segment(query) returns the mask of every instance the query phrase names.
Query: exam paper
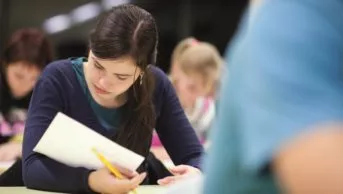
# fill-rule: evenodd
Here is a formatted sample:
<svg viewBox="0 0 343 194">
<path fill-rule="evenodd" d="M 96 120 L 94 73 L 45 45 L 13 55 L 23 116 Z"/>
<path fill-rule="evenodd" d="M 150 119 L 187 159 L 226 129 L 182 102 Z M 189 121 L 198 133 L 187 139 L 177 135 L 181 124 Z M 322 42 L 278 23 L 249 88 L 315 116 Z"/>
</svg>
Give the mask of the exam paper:
<svg viewBox="0 0 343 194">
<path fill-rule="evenodd" d="M 135 171 L 143 161 L 145 158 L 119 145 L 96 132 L 90 129 L 84 125 L 61 113 L 58 113 L 34 149 L 34 151 L 47 156 L 57 161 L 73 167 L 84 167 L 90 169 L 98 169 L 104 166 L 92 151 L 93 147 L 104 156 L 108 160 L 112 163 L 124 168 Z"/>
</svg>

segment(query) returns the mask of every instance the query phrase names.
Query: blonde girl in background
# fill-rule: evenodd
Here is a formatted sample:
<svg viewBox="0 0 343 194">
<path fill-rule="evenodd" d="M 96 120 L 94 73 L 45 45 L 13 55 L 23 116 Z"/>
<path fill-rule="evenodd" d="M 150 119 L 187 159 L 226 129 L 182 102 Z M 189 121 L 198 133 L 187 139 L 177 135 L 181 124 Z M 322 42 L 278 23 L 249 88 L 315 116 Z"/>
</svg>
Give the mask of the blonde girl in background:
<svg viewBox="0 0 343 194">
<path fill-rule="evenodd" d="M 223 61 L 217 49 L 210 43 L 198 41 L 194 38 L 186 38 L 177 45 L 172 56 L 172 64 L 170 77 L 179 98 L 181 104 L 186 114 L 201 141 L 206 141 L 208 132 L 211 126 L 212 121 L 215 115 L 215 108 L 216 92 L 218 89 L 220 77 L 223 71 Z"/>
<path fill-rule="evenodd" d="M 223 61 L 219 53 L 215 47 L 209 43 L 199 41 L 192 37 L 182 40 L 175 48 L 172 55 L 170 75 L 169 76 L 172 83 L 175 88 L 181 104 L 185 112 L 187 117 L 195 130 L 200 140 L 206 145 L 208 133 L 215 115 L 215 110 L 216 92 L 218 89 L 220 76 L 223 71 Z M 152 151 L 158 158 L 166 162 L 169 167 L 170 163 L 168 161 L 168 155 L 162 147 L 157 135 L 154 133 L 152 145 L 153 146 Z"/>
</svg>

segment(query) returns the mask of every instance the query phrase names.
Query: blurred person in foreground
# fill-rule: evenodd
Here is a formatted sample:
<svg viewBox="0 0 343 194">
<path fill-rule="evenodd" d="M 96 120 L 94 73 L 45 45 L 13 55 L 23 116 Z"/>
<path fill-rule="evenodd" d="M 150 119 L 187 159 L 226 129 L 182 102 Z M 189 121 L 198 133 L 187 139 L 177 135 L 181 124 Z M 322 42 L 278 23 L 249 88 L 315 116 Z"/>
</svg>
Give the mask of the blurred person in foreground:
<svg viewBox="0 0 343 194">
<path fill-rule="evenodd" d="M 22 138 L 24 126 L 26 119 L 26 114 L 29 104 L 33 88 L 41 72 L 48 63 L 52 61 L 52 49 L 50 43 L 44 34 L 40 30 L 32 28 L 26 28 L 15 31 L 10 38 L 1 56 L 0 81 L 0 161 L 11 161 L 21 157 L 22 147 Z"/>
<path fill-rule="evenodd" d="M 184 182 L 177 183 L 170 188 L 167 193 L 244 194 L 286 193 L 297 194 L 338 194 L 343 193 L 343 72 L 343 0 L 267 0 L 258 2 L 258 6 L 250 7 L 234 40 L 231 44 L 226 59 L 231 71 L 223 77 L 217 116 L 214 122 L 213 133 L 211 137 L 212 144 L 205 162 L 205 177 L 193 177 Z"/>
<path fill-rule="evenodd" d="M 213 142 L 206 165 L 204 194 L 221 193 L 244 194 L 253 193 L 332 194 L 343 193 L 343 75 L 343 0 L 271 0 L 260 1 L 259 8 L 255 9 L 251 17 L 247 16 L 249 22 L 242 25 L 235 40 L 231 45 L 227 59 L 230 69 L 229 76 L 224 78 L 220 96 L 218 116 L 214 122 Z"/>
</svg>

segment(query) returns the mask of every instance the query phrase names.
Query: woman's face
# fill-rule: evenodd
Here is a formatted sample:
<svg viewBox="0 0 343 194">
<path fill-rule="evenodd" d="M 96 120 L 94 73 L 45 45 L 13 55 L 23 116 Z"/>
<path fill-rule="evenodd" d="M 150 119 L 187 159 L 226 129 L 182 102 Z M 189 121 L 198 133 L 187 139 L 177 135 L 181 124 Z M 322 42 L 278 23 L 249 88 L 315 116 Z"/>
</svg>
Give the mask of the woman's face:
<svg viewBox="0 0 343 194">
<path fill-rule="evenodd" d="M 88 87 L 91 94 L 95 101 L 101 105 L 106 107 L 110 107 L 116 104 L 117 97 L 125 93 L 133 84 L 139 76 L 141 71 L 139 67 L 137 67 L 134 61 L 131 57 L 123 57 L 116 59 L 100 59 L 95 56 L 90 52 L 88 60 L 88 63 L 85 63 L 84 68 L 85 76 Z"/>
<path fill-rule="evenodd" d="M 182 72 L 179 72 L 177 77 L 176 84 L 176 89 L 181 103 L 184 108 L 189 108 L 193 106 L 197 98 L 202 96 L 206 96 L 206 92 L 205 81 L 202 75 L 196 73 L 188 75 Z"/>
<path fill-rule="evenodd" d="M 31 92 L 41 72 L 41 70 L 37 68 L 37 66 L 29 64 L 28 63 L 23 61 L 18 61 L 20 62 L 16 62 L 8 64 L 6 71 L 6 77 L 9 87 L 14 98 L 20 98 L 24 97 Z"/>
</svg>

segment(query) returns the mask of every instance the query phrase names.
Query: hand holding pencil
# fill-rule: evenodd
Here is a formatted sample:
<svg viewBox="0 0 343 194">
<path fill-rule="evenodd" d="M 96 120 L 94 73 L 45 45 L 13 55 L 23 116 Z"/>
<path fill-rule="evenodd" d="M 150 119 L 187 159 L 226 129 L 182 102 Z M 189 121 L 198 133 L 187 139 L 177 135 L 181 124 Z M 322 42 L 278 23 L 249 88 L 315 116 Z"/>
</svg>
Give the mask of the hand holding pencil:
<svg viewBox="0 0 343 194">
<path fill-rule="evenodd" d="M 135 190 L 144 179 L 146 177 L 146 173 L 139 174 L 135 172 L 124 171 L 122 170 L 120 171 L 115 167 L 108 162 L 100 153 L 95 150 L 93 151 L 99 159 L 105 166 L 104 168 L 91 172 L 88 178 L 88 182 L 89 186 L 93 191 L 101 193 L 115 194 L 120 193 L 127 193 L 131 191 L 136 194 Z"/>
</svg>

